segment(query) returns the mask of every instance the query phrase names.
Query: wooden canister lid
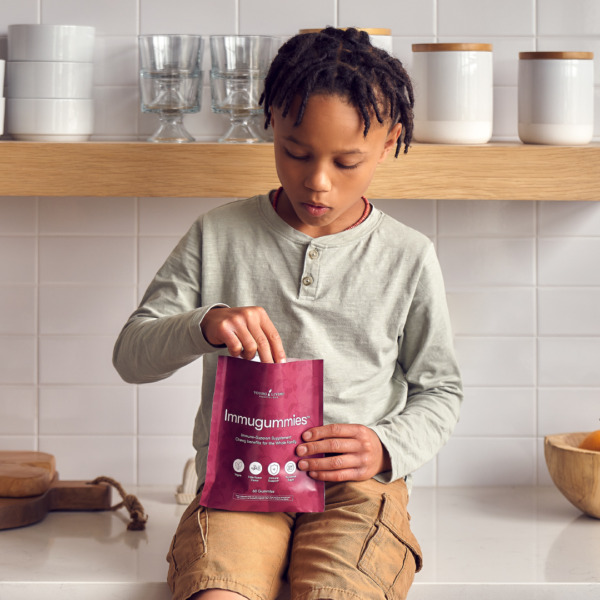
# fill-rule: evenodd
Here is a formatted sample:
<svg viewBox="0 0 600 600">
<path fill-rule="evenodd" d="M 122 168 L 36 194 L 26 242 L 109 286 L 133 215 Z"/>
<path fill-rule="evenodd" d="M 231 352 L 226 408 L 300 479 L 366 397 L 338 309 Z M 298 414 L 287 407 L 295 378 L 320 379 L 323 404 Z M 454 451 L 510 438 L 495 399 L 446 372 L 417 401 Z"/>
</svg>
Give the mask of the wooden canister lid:
<svg viewBox="0 0 600 600">
<path fill-rule="evenodd" d="M 491 52 L 493 48 L 492 44 L 482 43 L 426 43 L 422 44 L 412 44 L 412 52 L 435 52 L 458 51 L 474 51 Z"/>
<path fill-rule="evenodd" d="M 370 35 L 384 35 L 388 36 L 391 35 L 391 29 L 383 28 L 355 28 L 359 31 L 364 31 Z M 317 28 L 313 29 L 303 29 L 299 30 L 299 34 L 312 33 L 317 33 L 323 31 L 323 28 Z M 345 30 L 349 28 L 347 28 L 339 28 Z"/>
<path fill-rule="evenodd" d="M 530 60 L 543 59 L 566 60 L 592 60 L 594 56 L 592 52 L 562 51 L 539 51 L 533 52 L 519 52 L 519 59 Z"/>
</svg>

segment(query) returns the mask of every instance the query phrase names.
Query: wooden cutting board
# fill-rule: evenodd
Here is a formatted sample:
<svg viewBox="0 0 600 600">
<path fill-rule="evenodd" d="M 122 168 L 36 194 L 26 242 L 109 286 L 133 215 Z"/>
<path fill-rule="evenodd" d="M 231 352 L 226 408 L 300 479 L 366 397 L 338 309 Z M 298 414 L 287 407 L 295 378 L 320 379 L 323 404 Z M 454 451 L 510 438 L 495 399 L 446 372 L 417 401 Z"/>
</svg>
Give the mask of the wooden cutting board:
<svg viewBox="0 0 600 600">
<path fill-rule="evenodd" d="M 111 487 L 105 484 L 90 484 L 83 481 L 60 481 L 58 475 L 54 456 L 46 453 L 29 451 L 0 451 L 0 530 L 24 526 L 41 521 L 50 510 L 105 510 L 111 508 Z"/>
<path fill-rule="evenodd" d="M 56 475 L 56 462 L 54 456 L 48 453 L 29 451 L 0 451 L 0 498 L 9 497 L 25 497 L 39 495 L 47 491 Z"/>
</svg>

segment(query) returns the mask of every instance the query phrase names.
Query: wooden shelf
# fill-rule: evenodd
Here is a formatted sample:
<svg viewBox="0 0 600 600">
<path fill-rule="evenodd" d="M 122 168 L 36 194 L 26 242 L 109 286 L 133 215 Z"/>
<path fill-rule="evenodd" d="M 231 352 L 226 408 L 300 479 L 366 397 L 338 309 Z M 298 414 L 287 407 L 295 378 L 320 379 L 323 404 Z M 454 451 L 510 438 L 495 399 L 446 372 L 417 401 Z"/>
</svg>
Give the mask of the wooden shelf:
<svg viewBox="0 0 600 600">
<path fill-rule="evenodd" d="M 177 145 L 124 142 L 49 143 L 0 141 L 0 196 L 192 197 L 244 197 L 264 192 L 278 186 L 271 144 L 251 145 L 235 145 L 211 143 Z M 411 199 L 535 200 L 600 200 L 600 144 L 572 147 L 524 145 L 517 143 L 491 143 L 477 146 L 414 144 L 407 154 L 395 159 L 392 155 L 379 167 L 367 195 L 372 198 Z"/>
</svg>

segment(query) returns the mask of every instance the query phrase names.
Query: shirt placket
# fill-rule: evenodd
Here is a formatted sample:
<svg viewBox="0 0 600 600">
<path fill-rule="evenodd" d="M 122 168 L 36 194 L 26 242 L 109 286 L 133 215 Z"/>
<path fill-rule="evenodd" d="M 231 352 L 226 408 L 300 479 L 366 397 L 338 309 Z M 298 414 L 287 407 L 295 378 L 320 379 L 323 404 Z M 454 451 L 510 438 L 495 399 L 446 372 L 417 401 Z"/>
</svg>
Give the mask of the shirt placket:
<svg viewBox="0 0 600 600">
<path fill-rule="evenodd" d="M 304 264 L 299 287 L 299 298 L 313 301 L 316 297 L 319 275 L 320 263 L 322 256 L 322 250 L 311 243 L 306 247 Z"/>
</svg>

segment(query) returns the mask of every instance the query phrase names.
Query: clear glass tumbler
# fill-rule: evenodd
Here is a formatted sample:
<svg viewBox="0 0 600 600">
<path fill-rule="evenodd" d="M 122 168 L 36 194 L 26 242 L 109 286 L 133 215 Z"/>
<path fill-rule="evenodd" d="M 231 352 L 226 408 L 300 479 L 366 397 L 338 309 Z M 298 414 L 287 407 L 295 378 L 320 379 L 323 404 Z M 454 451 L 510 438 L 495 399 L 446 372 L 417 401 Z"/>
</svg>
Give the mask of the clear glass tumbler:
<svg viewBox="0 0 600 600">
<path fill-rule="evenodd" d="M 199 112 L 201 105 L 201 97 L 203 40 L 201 36 L 193 35 L 140 35 L 139 39 L 141 108 L 142 112 L 157 113 L 160 120 L 159 129 L 147 140 L 153 142 L 171 142 L 178 143 L 195 141 L 193 136 L 187 131 L 183 124 L 183 114 Z"/>
<path fill-rule="evenodd" d="M 230 124 L 229 130 L 218 141 L 226 143 L 255 143 L 265 141 L 252 119 L 264 112 L 259 102 L 264 86 L 264 82 L 271 63 L 283 39 L 272 36 L 227 36 L 215 35 L 210 37 L 211 63 L 210 81 L 211 85 L 211 108 L 214 113 L 229 114 Z"/>
</svg>

